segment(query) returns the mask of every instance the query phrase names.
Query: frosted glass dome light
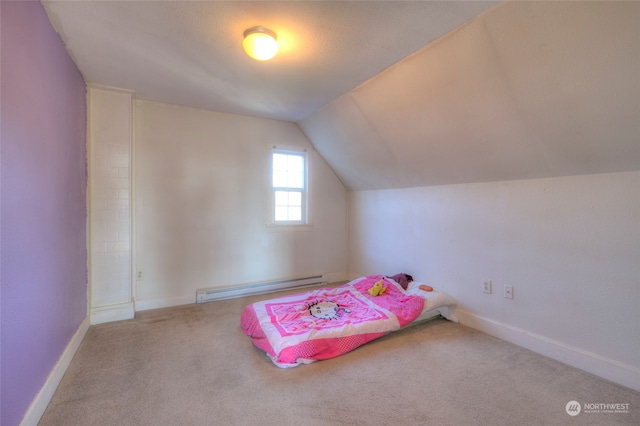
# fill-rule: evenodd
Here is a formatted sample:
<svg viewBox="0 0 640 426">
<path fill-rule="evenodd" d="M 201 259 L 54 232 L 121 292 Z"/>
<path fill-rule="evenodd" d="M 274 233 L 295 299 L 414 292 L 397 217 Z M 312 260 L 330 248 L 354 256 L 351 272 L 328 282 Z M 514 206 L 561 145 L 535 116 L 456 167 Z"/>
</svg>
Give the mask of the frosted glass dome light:
<svg viewBox="0 0 640 426">
<path fill-rule="evenodd" d="M 254 59 L 262 61 L 272 59 L 276 54 L 279 47 L 277 41 L 277 37 L 275 33 L 269 29 L 261 26 L 258 26 L 247 29 L 244 33 L 243 48 L 248 55 Z"/>
</svg>

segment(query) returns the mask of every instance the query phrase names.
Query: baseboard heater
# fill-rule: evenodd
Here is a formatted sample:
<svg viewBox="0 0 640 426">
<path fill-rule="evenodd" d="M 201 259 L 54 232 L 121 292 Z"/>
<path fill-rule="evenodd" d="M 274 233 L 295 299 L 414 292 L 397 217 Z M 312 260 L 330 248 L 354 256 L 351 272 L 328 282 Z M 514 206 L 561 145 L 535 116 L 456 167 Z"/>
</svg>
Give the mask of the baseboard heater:
<svg viewBox="0 0 640 426">
<path fill-rule="evenodd" d="M 326 275 L 311 276 L 253 283 L 249 284 L 234 286 L 216 288 L 202 289 L 197 290 L 196 303 L 202 303 L 264 293 L 313 285 L 326 284 L 328 281 Z"/>
</svg>

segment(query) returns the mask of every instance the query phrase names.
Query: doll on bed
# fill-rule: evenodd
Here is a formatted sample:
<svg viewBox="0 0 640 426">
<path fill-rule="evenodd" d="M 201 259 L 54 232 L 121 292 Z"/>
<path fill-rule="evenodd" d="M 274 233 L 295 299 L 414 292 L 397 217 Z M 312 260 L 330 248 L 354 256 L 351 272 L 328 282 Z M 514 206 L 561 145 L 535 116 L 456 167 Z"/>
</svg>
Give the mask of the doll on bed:
<svg viewBox="0 0 640 426">
<path fill-rule="evenodd" d="M 392 276 L 388 276 L 388 278 L 392 279 L 398 283 L 405 290 L 407 290 L 409 283 L 413 281 L 413 278 L 410 274 L 400 273 Z M 433 291 L 432 287 L 424 284 L 420 284 L 418 288 L 424 291 L 428 292 Z"/>
</svg>

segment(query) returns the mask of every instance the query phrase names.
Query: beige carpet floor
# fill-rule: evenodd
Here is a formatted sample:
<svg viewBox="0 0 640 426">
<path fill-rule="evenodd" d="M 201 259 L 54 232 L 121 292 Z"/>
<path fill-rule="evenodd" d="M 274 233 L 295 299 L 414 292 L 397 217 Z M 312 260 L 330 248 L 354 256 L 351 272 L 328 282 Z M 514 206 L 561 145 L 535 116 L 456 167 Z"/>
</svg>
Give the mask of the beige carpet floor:
<svg viewBox="0 0 640 426">
<path fill-rule="evenodd" d="M 41 420 L 41 425 L 435 425 L 640 425 L 640 393 L 612 383 L 461 325 L 438 319 L 410 327 L 372 342 L 338 358 L 289 369 L 279 369 L 240 331 L 239 320 L 242 309 L 247 303 L 279 295 L 273 294 L 142 312 L 135 319 L 91 327 Z M 574 417 L 566 413 L 567 402 L 572 401 L 597 404 L 612 403 L 628 404 L 628 412 L 582 412 Z"/>
</svg>

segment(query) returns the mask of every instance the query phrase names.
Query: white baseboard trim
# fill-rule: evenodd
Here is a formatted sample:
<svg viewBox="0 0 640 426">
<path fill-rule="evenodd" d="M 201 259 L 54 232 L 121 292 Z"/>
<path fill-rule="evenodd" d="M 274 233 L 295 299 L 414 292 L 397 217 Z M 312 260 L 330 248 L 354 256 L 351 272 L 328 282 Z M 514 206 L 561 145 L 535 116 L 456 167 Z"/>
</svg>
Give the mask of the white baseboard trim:
<svg viewBox="0 0 640 426">
<path fill-rule="evenodd" d="M 194 290 L 193 294 L 181 296 L 164 298 L 147 299 L 139 300 L 135 300 L 135 311 L 141 311 L 168 307 L 177 306 L 196 303 L 196 295 Z"/>
<path fill-rule="evenodd" d="M 504 323 L 483 317 L 458 309 L 454 312 L 462 324 L 556 360 L 610 381 L 632 389 L 640 392 L 640 369 L 561 342 L 529 331 L 508 325 Z"/>
<path fill-rule="evenodd" d="M 97 307 L 92 307 L 91 312 L 91 325 L 94 325 L 109 322 L 124 320 L 134 318 L 135 313 L 133 302 Z"/>
<path fill-rule="evenodd" d="M 39 422 L 65 373 L 82 341 L 90 327 L 90 319 L 87 315 L 67 345 L 65 349 L 55 365 L 49 374 L 44 384 L 36 396 L 31 403 L 19 426 L 36 426 Z"/>
</svg>

